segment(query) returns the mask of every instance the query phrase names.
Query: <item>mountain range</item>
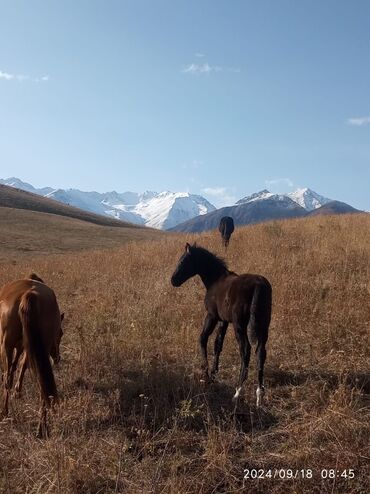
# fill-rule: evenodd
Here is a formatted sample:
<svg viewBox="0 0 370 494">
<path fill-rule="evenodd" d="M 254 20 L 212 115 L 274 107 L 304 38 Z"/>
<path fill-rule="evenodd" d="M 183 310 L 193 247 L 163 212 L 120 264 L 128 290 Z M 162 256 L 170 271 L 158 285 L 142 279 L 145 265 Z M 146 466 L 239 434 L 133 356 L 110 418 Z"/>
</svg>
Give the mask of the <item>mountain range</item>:
<svg viewBox="0 0 370 494">
<path fill-rule="evenodd" d="M 205 215 L 194 218 L 174 227 L 170 230 L 181 232 L 200 232 L 213 229 L 218 227 L 220 220 L 223 216 L 232 216 L 236 225 L 244 225 L 273 220 L 303 217 L 311 215 L 326 214 L 338 214 L 360 212 L 346 203 L 328 199 L 307 188 L 302 188 L 288 194 L 274 194 L 265 189 L 239 200 L 235 205 L 218 209 Z"/>
<path fill-rule="evenodd" d="M 236 201 L 235 205 L 218 209 L 202 196 L 183 192 L 171 192 L 167 191 L 159 192 L 147 191 L 143 193 L 127 192 L 120 193 L 115 191 L 102 193 L 96 192 L 87 192 L 76 189 L 56 189 L 49 187 L 37 188 L 15 177 L 0 179 L 0 183 L 36 194 L 89 212 L 127 222 L 159 229 L 186 232 L 199 232 L 216 228 L 222 216 L 228 215 L 233 217 L 236 224 L 247 224 L 276 219 L 306 216 L 310 214 L 334 214 L 346 212 L 356 212 L 357 210 L 346 204 L 335 201 L 320 195 L 308 188 L 301 188 L 286 194 L 275 194 L 265 189 Z"/>
<path fill-rule="evenodd" d="M 119 220 L 127 221 L 139 225 L 143 225 L 154 228 L 166 230 L 196 216 L 205 214 L 216 209 L 211 203 L 201 196 L 184 192 L 174 192 L 164 191 L 159 193 L 150 191 L 142 193 L 127 192 L 119 193 L 115 191 L 103 193 L 82 191 L 77 189 L 54 189 L 50 187 L 37 188 L 15 177 L 0 180 L 0 184 L 10 186 L 46 197 L 86 211 L 105 216 L 113 217 Z"/>
</svg>

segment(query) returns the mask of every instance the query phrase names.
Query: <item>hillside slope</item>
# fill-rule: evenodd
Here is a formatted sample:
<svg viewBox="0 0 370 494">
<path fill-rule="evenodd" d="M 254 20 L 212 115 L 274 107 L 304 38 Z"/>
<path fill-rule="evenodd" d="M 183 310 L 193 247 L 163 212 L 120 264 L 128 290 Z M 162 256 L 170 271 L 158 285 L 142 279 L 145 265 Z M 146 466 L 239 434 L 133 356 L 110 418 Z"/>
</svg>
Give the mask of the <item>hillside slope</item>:
<svg viewBox="0 0 370 494">
<path fill-rule="evenodd" d="M 310 216 L 323 215 L 349 214 L 350 213 L 360 213 L 360 211 L 347 204 L 340 201 L 331 201 L 316 209 L 311 210 L 309 213 Z"/>
<path fill-rule="evenodd" d="M 109 249 L 119 246 L 128 241 L 154 239 L 160 236 L 161 232 L 147 228 L 137 228 L 133 226 L 116 227 L 96 224 L 91 222 L 54 214 L 44 213 L 13 208 L 0 207 L 0 263 L 11 260 L 16 262 L 25 257 L 29 258 L 37 256 L 58 253 L 68 253 L 76 251 L 95 249 Z"/>
</svg>

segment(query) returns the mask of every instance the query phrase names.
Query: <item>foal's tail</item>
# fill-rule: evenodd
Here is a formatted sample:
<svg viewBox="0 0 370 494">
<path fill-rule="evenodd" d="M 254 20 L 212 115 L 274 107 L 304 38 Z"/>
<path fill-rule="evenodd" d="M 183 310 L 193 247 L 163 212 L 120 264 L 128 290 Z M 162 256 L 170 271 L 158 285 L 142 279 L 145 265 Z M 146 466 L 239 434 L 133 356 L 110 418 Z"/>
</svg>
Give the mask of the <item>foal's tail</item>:
<svg viewBox="0 0 370 494">
<path fill-rule="evenodd" d="M 256 283 L 253 294 L 250 309 L 250 316 L 247 328 L 247 334 L 249 342 L 253 346 L 256 342 L 261 340 L 265 343 L 267 341 L 269 324 L 271 319 L 272 291 L 271 286 L 267 280 L 262 283 Z"/>
<path fill-rule="evenodd" d="M 30 366 L 35 373 L 39 382 L 42 396 L 48 406 L 51 405 L 50 396 L 57 400 L 57 392 L 56 385 L 50 361 L 48 352 L 43 341 L 42 335 L 40 331 L 38 318 L 38 294 L 34 291 L 29 289 L 22 297 L 19 309 L 19 313 L 23 329 L 23 338 L 24 346 Z"/>
</svg>

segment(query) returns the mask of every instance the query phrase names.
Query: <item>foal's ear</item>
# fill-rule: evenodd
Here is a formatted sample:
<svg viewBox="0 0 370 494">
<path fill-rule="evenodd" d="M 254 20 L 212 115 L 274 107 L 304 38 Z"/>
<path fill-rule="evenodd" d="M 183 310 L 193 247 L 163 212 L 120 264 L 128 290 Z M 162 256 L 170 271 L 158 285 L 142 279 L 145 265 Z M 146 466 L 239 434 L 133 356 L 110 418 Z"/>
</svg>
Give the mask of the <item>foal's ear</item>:
<svg viewBox="0 0 370 494">
<path fill-rule="evenodd" d="M 61 323 L 64 319 L 64 315 L 65 317 L 64 311 L 62 314 L 61 312 L 60 320 L 61 318 Z"/>
<path fill-rule="evenodd" d="M 188 243 L 186 243 L 185 250 L 187 253 L 190 253 L 191 247 L 192 246 Z"/>
</svg>

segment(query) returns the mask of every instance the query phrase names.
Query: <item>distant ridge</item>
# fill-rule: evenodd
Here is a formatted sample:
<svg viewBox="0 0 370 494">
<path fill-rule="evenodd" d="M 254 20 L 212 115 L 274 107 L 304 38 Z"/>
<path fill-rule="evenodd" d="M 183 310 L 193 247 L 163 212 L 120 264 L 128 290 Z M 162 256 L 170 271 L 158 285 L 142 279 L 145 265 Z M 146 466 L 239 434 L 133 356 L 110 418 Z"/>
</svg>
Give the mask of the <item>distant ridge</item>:
<svg viewBox="0 0 370 494">
<path fill-rule="evenodd" d="M 308 210 L 301 206 L 295 201 L 289 197 L 284 195 L 276 195 L 272 194 L 268 195 L 264 190 L 260 193 L 256 194 L 240 201 L 234 206 L 219 209 L 211 213 L 201 216 L 196 217 L 169 230 L 171 231 L 193 233 L 198 233 L 217 228 L 220 220 L 223 216 L 227 215 L 232 217 L 236 225 L 245 225 L 258 223 L 272 220 L 276 220 L 310 216 L 313 215 L 330 215 L 354 213 L 362 212 L 345 203 L 337 201 L 330 201 L 315 209 Z M 257 198 L 257 195 L 262 193 L 263 198 Z"/>
<path fill-rule="evenodd" d="M 327 203 L 319 208 L 313 210 L 309 212 L 309 216 L 320 215 L 327 215 L 344 214 L 357 213 L 361 212 L 361 211 L 345 203 L 338 201 L 331 201 Z"/>
<path fill-rule="evenodd" d="M 0 206 L 10 208 L 21 209 L 45 213 L 49 213 L 61 216 L 69 217 L 103 226 L 118 227 L 143 228 L 139 226 L 112 218 L 102 216 L 76 208 L 36 194 L 10 186 L 0 184 Z"/>
<path fill-rule="evenodd" d="M 262 200 L 236 204 L 235 206 L 225 207 L 205 215 L 194 218 L 171 229 L 169 231 L 186 232 L 200 232 L 217 228 L 220 220 L 224 216 L 232 216 L 236 225 L 241 225 L 252 224 L 270 220 L 302 217 L 307 215 L 307 211 L 288 197 L 283 196 L 277 200 L 274 196 Z"/>
</svg>

